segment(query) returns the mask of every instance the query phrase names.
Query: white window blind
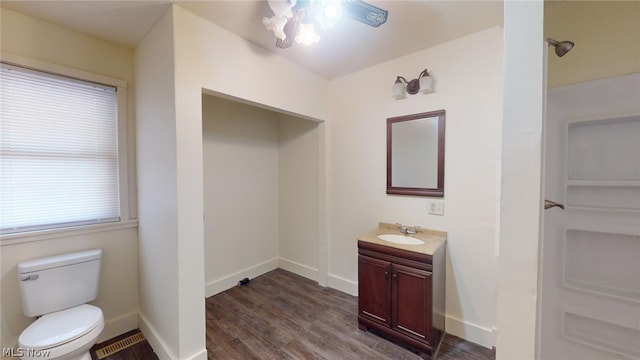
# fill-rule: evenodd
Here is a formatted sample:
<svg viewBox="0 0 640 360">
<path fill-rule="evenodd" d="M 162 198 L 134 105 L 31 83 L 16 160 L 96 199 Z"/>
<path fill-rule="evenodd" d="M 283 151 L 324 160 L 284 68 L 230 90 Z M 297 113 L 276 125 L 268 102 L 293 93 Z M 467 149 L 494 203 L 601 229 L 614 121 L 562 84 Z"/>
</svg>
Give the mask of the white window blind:
<svg viewBox="0 0 640 360">
<path fill-rule="evenodd" d="M 0 233 L 5 234 L 116 221 L 120 221 L 117 143 L 117 97 L 115 88 L 8 65 L 2 63 L 0 78 L 1 117 L 0 148 Z"/>
</svg>

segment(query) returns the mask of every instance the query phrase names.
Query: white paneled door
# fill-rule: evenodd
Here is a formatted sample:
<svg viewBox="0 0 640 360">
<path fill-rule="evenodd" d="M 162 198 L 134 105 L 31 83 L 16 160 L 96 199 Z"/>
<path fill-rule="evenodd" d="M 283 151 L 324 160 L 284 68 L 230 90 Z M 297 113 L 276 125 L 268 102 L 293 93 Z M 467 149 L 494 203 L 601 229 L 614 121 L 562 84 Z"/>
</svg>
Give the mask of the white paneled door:
<svg viewBox="0 0 640 360">
<path fill-rule="evenodd" d="M 544 210 L 538 333 L 539 344 L 538 353 L 540 359 L 640 359 L 640 73 L 555 88 L 548 91 L 545 131 L 545 147 L 544 192 L 548 209 Z"/>
</svg>

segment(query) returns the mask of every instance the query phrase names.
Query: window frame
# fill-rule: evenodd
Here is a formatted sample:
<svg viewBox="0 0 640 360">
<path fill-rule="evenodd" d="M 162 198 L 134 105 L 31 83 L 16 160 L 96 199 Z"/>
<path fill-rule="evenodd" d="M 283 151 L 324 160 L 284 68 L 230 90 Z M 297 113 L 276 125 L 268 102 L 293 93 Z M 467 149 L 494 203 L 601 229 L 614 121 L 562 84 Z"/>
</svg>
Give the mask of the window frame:
<svg viewBox="0 0 640 360">
<path fill-rule="evenodd" d="M 136 214 L 135 200 L 130 197 L 131 192 L 130 179 L 129 136 L 128 132 L 129 126 L 127 96 L 127 85 L 126 81 L 60 65 L 53 64 L 8 53 L 2 51 L 0 61 L 4 63 L 54 75 L 116 87 L 117 112 L 118 170 L 120 214 L 120 220 L 112 222 L 28 231 L 0 235 L 0 246 L 17 243 L 72 236 L 123 228 L 137 227 L 137 221 L 131 217 Z"/>
</svg>

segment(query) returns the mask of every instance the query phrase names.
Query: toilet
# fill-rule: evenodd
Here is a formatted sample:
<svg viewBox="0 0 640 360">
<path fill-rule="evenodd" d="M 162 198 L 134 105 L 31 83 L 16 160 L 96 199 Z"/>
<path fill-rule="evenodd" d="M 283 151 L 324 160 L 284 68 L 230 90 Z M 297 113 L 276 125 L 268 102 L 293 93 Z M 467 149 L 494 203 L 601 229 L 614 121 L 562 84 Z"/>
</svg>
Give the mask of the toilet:
<svg viewBox="0 0 640 360">
<path fill-rule="evenodd" d="M 102 253 L 100 249 L 88 250 L 26 261 L 18 264 L 18 278 L 24 315 L 28 317 L 40 316 L 19 335 L 18 344 L 22 359 L 92 360 L 89 351 L 104 328 L 104 317 L 100 308 L 86 303 L 94 300 L 98 293 Z"/>
</svg>

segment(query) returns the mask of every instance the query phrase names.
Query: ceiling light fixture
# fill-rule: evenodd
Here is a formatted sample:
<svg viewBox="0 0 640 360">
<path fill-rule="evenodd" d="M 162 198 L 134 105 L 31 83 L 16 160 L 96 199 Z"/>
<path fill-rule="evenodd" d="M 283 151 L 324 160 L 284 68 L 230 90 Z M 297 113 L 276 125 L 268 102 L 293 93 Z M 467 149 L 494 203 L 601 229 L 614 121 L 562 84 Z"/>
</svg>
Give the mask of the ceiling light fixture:
<svg viewBox="0 0 640 360">
<path fill-rule="evenodd" d="M 406 93 L 413 95 L 419 92 L 426 94 L 433 92 L 433 79 L 428 72 L 426 68 L 419 74 L 418 78 L 408 81 L 402 76 L 397 76 L 396 80 L 392 88 L 392 95 L 394 99 L 402 99 L 406 97 Z"/>
<path fill-rule="evenodd" d="M 304 45 L 310 45 L 319 41 L 320 37 L 314 30 L 318 28 L 326 29 L 331 27 L 337 23 L 343 15 L 372 27 L 377 27 L 385 23 L 389 12 L 359 0 L 268 0 L 268 4 L 274 15 L 270 18 L 265 17 L 261 20 L 266 29 L 273 32 L 277 39 L 276 46 L 284 49 L 293 45 L 293 40 Z"/>
</svg>

